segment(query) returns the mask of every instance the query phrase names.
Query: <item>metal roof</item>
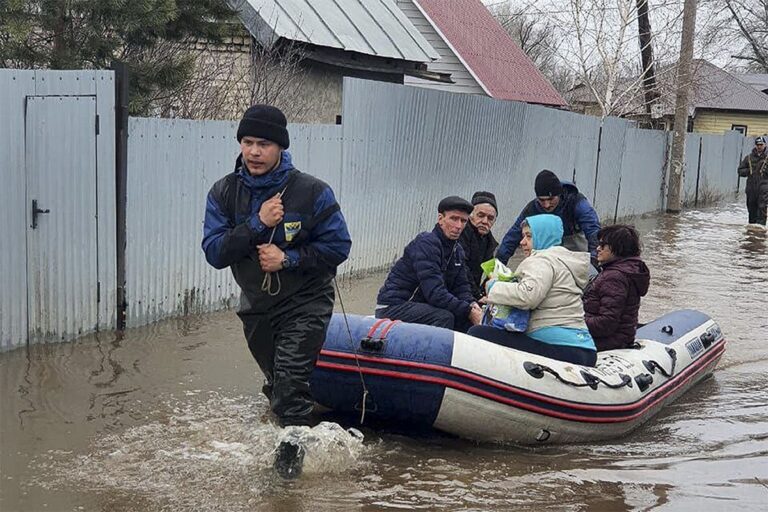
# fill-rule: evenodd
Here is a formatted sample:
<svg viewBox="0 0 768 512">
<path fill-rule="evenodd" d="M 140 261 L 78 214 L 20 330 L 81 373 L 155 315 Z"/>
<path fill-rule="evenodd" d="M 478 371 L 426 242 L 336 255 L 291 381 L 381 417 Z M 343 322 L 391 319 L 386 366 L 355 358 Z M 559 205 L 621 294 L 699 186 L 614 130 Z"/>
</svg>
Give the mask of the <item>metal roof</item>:
<svg viewBox="0 0 768 512">
<path fill-rule="evenodd" d="M 561 107 L 567 106 L 566 102 L 535 65 L 494 18 L 480 0 L 416 0 L 418 6 L 489 96 L 499 99 L 519 101 Z"/>
<path fill-rule="evenodd" d="M 699 82 L 695 87 L 694 107 L 698 109 L 708 109 L 754 111 L 768 112 L 768 96 L 724 70 L 704 60 L 694 61 L 694 67 L 698 61 L 699 66 L 695 68 L 696 78 Z"/>
<path fill-rule="evenodd" d="M 262 43 L 272 42 L 282 38 L 304 42 L 315 45 L 381 57 L 420 62 L 428 62 L 439 59 L 439 55 L 395 4 L 394 0 L 229 0 L 232 7 L 238 11 L 241 19 L 253 36 Z"/>
<path fill-rule="evenodd" d="M 768 74 L 737 74 L 736 77 L 742 81 L 752 86 L 761 91 L 765 92 L 768 88 Z"/>
<path fill-rule="evenodd" d="M 754 112 L 768 112 L 768 96 L 756 88 L 741 80 L 732 74 L 702 59 L 694 59 L 692 66 L 693 79 L 689 110 L 691 115 L 697 110 L 724 110 Z M 657 69 L 657 81 L 661 96 L 660 101 L 664 115 L 674 115 L 677 85 L 676 65 L 667 65 Z M 622 114 L 644 114 L 645 104 L 641 83 L 638 78 L 622 79 L 617 90 L 633 89 L 622 109 Z M 581 84 L 570 91 L 569 98 L 572 103 L 596 104 L 596 100 L 588 87 Z"/>
</svg>

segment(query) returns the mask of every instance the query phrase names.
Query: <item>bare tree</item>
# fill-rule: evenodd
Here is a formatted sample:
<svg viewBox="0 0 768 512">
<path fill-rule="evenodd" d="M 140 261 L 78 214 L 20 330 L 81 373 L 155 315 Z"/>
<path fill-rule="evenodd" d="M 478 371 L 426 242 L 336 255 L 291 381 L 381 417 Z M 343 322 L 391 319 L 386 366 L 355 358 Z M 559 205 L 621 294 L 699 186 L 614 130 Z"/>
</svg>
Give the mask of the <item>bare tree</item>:
<svg viewBox="0 0 768 512">
<path fill-rule="evenodd" d="M 731 57 L 748 62 L 748 70 L 761 73 L 768 73 L 768 0 L 724 0 L 728 11 L 735 26 L 731 29 L 742 39 L 741 52 Z"/>
<path fill-rule="evenodd" d="M 312 109 L 312 93 L 309 89 L 309 72 L 305 64 L 307 53 L 302 45 L 294 41 L 281 40 L 267 45 L 262 45 L 253 41 L 250 75 L 251 82 L 249 104 L 264 103 L 275 105 L 284 111 L 289 120 L 304 120 Z"/>
<path fill-rule="evenodd" d="M 565 93 L 573 86 L 575 77 L 572 71 L 560 62 L 559 54 L 561 42 L 558 38 L 554 20 L 531 13 L 530 8 L 514 9 L 510 3 L 502 3 L 489 6 L 492 14 L 509 35 L 520 47 L 559 92 Z"/>
<path fill-rule="evenodd" d="M 566 70 L 559 75 L 567 76 L 576 87 L 569 87 L 567 91 L 578 90 L 580 96 L 589 96 L 589 102 L 597 104 L 600 116 L 621 115 L 635 108 L 637 92 L 642 92 L 652 61 L 643 66 L 641 54 L 653 49 L 650 44 L 661 45 L 663 50 L 676 48 L 676 44 L 670 46 L 669 32 L 674 31 L 681 12 L 669 8 L 664 0 L 664 9 L 653 0 L 641 3 L 636 0 L 569 0 L 565 3 L 545 0 L 513 0 L 507 3 L 495 6 L 495 11 L 508 19 L 509 31 L 538 65 L 536 50 L 546 49 L 544 63 L 555 70 Z M 645 43 L 637 44 L 638 34 L 644 31 L 638 27 L 638 5 L 647 10 L 657 29 L 652 38 L 646 26 Z M 657 51 L 655 55 L 672 60 L 673 51 Z M 656 100 L 656 95 L 649 95 L 649 99 Z"/>
<path fill-rule="evenodd" d="M 570 33 L 575 40 L 573 45 L 564 47 L 563 57 L 565 61 L 575 63 L 574 71 L 599 106 L 601 117 L 616 115 L 620 116 L 636 110 L 639 96 L 645 96 L 643 86 L 655 61 L 649 59 L 644 65 L 641 53 L 651 50 L 664 62 L 676 62 L 676 46 L 672 43 L 678 39 L 681 11 L 660 3 L 654 4 L 632 0 L 569 0 L 569 10 L 559 16 L 559 26 L 565 27 L 563 34 Z M 638 45 L 637 34 L 644 29 L 637 28 L 639 15 L 638 6 L 648 10 L 649 16 L 654 18 L 655 33 Z M 658 90 L 642 100 L 641 109 L 648 110 L 645 101 L 656 102 L 664 91 Z"/>
<path fill-rule="evenodd" d="M 556 68 L 565 69 L 577 85 L 564 94 L 575 108 L 578 103 L 597 108 L 587 112 L 602 116 L 626 116 L 638 119 L 648 126 L 655 125 L 649 119 L 674 108 L 679 44 L 682 27 L 682 2 L 678 0 L 569 0 L 565 3 L 549 0 L 510 0 L 491 7 L 501 20 L 510 20 L 513 37 L 525 48 L 537 49 L 544 45 L 536 38 L 537 32 L 526 28 L 528 22 L 546 32 L 544 40 L 551 40 L 551 60 Z M 715 29 L 723 24 L 715 13 L 723 12 L 721 0 L 699 0 L 718 5 L 719 11 L 713 8 L 698 17 L 696 56 L 716 55 L 722 38 Z M 698 98 L 723 92 L 708 93 L 706 83 L 692 83 Z M 650 94 L 646 94 L 652 64 L 654 68 L 656 84 Z M 643 11 L 647 11 L 646 21 L 640 26 Z M 728 0 L 732 2 L 747 2 L 751 0 Z M 644 51 L 647 55 L 644 63 L 642 56 Z M 693 80 L 700 79 L 695 73 Z M 537 55 L 533 50 L 528 55 Z"/>
<path fill-rule="evenodd" d="M 143 55 L 141 59 L 154 59 L 172 55 L 176 60 L 187 59 L 194 68 L 191 78 L 175 87 L 148 91 L 146 109 L 151 114 L 163 117 L 176 117 L 192 119 L 238 119 L 244 110 L 255 103 L 268 103 L 279 107 L 284 111 L 289 120 L 300 121 L 306 118 L 313 105 L 312 97 L 308 92 L 308 74 L 305 64 L 306 52 L 298 43 L 282 40 L 270 45 L 261 45 L 248 35 L 232 37 L 222 43 L 211 43 L 204 41 L 189 41 L 159 45 Z"/>
<path fill-rule="evenodd" d="M 163 117 L 175 117 L 191 119 L 233 119 L 238 116 L 240 99 L 247 94 L 249 56 L 247 42 L 245 47 L 231 39 L 223 44 L 214 44 L 204 41 L 187 41 L 179 43 L 167 43 L 160 45 L 141 56 L 141 60 L 163 58 L 170 56 L 179 61 L 187 61 L 192 70 L 189 80 L 164 88 L 158 88 L 145 92 L 146 103 L 142 109 L 152 115 Z"/>
</svg>

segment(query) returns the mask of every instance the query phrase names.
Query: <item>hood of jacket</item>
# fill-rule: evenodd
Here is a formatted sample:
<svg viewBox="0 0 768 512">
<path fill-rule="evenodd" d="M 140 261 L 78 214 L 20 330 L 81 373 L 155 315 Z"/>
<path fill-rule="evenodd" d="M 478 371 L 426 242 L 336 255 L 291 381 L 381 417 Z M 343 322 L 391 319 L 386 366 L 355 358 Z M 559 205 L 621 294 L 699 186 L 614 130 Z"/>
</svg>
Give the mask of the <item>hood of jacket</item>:
<svg viewBox="0 0 768 512">
<path fill-rule="evenodd" d="M 650 281 L 650 272 L 648 266 L 638 257 L 630 257 L 626 258 L 620 258 L 607 263 L 602 266 L 604 271 L 609 269 L 613 271 L 618 271 L 624 274 L 634 286 L 637 291 L 639 296 L 645 296 L 648 292 Z"/>
<path fill-rule="evenodd" d="M 563 234 L 563 225 L 562 220 L 559 216 L 551 214 L 541 214 L 528 217 L 526 220 L 530 229 L 533 242 L 533 250 L 542 250 L 561 245 Z"/>
</svg>

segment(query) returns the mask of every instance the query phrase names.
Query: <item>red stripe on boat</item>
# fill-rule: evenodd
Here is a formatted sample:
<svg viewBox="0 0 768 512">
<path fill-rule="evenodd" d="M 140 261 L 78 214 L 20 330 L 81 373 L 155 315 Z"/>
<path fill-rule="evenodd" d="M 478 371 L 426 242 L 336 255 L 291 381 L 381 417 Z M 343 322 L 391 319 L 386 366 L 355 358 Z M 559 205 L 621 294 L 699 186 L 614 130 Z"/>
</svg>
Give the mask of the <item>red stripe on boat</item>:
<svg viewBox="0 0 768 512">
<path fill-rule="evenodd" d="M 590 405 L 560 400 L 544 395 L 514 387 L 468 372 L 451 367 L 402 360 L 357 356 L 359 360 L 363 361 L 429 370 L 458 376 L 475 381 L 512 393 L 535 399 L 541 402 L 578 410 L 598 412 L 608 412 L 633 410 L 647 403 L 639 412 L 629 415 L 605 418 L 599 418 L 563 413 L 523 403 L 471 386 L 444 378 L 368 367 L 363 367 L 359 370 L 367 374 L 439 384 L 520 408 L 559 418 L 594 423 L 606 423 L 628 421 L 640 416 L 659 401 L 673 392 L 698 374 L 703 367 L 722 355 L 725 349 L 725 338 L 718 345 L 644 398 L 632 404 L 614 405 Z M 323 368 L 354 372 L 358 371 L 357 366 L 328 362 L 319 360 L 317 366 Z M 356 359 L 354 354 L 322 350 L 321 355 L 346 359 Z"/>
</svg>

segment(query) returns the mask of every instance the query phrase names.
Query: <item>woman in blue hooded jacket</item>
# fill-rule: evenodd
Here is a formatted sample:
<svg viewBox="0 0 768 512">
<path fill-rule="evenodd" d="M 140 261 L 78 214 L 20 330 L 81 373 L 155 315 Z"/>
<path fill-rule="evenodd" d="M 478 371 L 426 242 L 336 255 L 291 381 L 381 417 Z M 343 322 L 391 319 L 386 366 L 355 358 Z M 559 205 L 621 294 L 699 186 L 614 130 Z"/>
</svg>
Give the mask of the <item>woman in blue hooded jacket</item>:
<svg viewBox="0 0 768 512">
<path fill-rule="evenodd" d="M 488 282 L 488 303 L 504 305 L 531 311 L 526 333 L 512 332 L 492 326 L 476 326 L 470 329 L 468 334 L 516 349 L 571 363 L 587 366 L 594 366 L 596 361 L 596 348 L 585 322 L 581 296 L 589 280 L 590 254 L 585 252 L 573 252 L 561 246 L 563 231 L 562 219 L 550 213 L 528 217 L 523 225 L 523 238 L 520 245 L 526 257 L 517 268 L 518 280 L 514 282 Z"/>
</svg>

